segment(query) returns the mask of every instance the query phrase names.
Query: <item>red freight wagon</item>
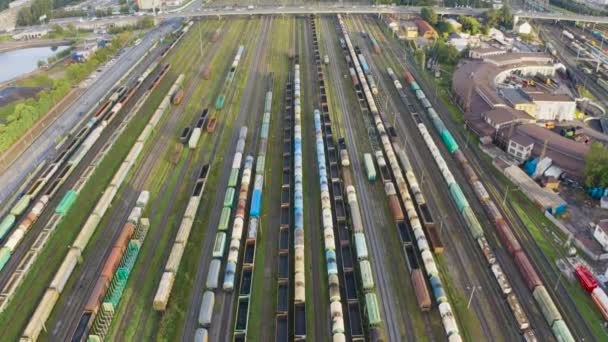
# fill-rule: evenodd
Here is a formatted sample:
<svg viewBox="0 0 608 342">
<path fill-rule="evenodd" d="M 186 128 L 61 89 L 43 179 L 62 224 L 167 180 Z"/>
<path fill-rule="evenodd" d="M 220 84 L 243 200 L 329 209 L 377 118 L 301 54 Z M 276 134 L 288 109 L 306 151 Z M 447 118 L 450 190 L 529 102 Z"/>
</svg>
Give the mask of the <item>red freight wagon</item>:
<svg viewBox="0 0 608 342">
<path fill-rule="evenodd" d="M 598 285 L 597 281 L 588 269 L 583 265 L 580 265 L 575 268 L 575 272 L 581 284 L 585 289 L 586 291 L 591 292 L 595 289 Z"/>
</svg>

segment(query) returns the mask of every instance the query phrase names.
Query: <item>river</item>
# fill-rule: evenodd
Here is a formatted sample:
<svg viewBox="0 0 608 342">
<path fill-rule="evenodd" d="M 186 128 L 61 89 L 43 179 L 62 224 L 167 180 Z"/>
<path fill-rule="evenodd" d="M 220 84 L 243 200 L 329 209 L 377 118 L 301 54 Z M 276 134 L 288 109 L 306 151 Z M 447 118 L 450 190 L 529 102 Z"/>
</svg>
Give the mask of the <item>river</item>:
<svg viewBox="0 0 608 342">
<path fill-rule="evenodd" d="M 21 49 L 0 53 L 0 83 L 20 76 L 35 70 L 38 66 L 37 64 L 39 60 L 45 60 L 52 55 L 68 48 L 68 46 L 60 46 L 56 47 L 41 47 Z"/>
</svg>

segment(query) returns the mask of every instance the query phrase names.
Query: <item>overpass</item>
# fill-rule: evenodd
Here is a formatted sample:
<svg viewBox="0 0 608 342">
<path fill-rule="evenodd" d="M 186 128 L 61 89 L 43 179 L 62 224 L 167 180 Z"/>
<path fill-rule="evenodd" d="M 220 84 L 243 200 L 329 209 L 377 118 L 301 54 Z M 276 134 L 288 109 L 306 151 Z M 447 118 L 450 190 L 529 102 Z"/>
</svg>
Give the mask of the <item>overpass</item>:
<svg viewBox="0 0 608 342">
<path fill-rule="evenodd" d="M 250 9 L 243 7 L 234 8 L 229 6 L 221 8 L 207 7 L 196 10 L 188 10 L 172 13 L 163 13 L 155 15 L 150 14 L 143 16 L 125 16 L 102 18 L 91 20 L 80 18 L 68 18 L 52 20 L 50 24 L 58 24 L 63 25 L 72 24 L 77 27 L 90 29 L 107 26 L 116 26 L 132 24 L 147 16 L 152 16 L 157 23 L 164 19 L 184 17 L 188 18 L 199 17 L 219 17 L 257 15 L 339 14 L 382 14 L 415 15 L 419 14 L 422 7 L 416 6 L 362 6 L 319 5 L 315 6 L 267 6 Z M 539 20 L 588 22 L 602 24 L 608 24 L 608 17 L 543 12 L 527 11 L 516 11 L 514 21 L 524 18 Z M 468 8 L 456 8 L 434 7 L 435 12 L 440 15 L 470 15 L 475 16 L 483 13 L 488 9 Z"/>
</svg>

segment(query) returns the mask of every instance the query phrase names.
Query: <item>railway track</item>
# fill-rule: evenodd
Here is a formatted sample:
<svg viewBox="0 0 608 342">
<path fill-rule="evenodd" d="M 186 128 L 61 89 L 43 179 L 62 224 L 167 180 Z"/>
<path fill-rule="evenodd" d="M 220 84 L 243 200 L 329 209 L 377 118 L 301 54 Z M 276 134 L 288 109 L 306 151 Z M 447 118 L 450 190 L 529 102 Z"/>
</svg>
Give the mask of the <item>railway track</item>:
<svg viewBox="0 0 608 342">
<path fill-rule="evenodd" d="M 413 323 L 410 316 L 405 314 L 397 305 L 398 299 L 390 285 L 392 280 L 388 275 L 392 273 L 387 270 L 385 266 L 391 263 L 386 258 L 382 244 L 383 238 L 379 236 L 377 227 L 390 227 L 391 223 L 387 221 L 386 211 L 382 194 L 370 184 L 368 180 L 363 177 L 364 172 L 362 168 L 363 163 L 360 157 L 362 149 L 366 152 L 376 149 L 372 146 L 365 144 L 365 139 L 359 139 L 354 132 L 369 132 L 369 128 L 360 120 L 351 117 L 352 113 L 359 112 L 363 116 L 368 115 L 368 110 L 359 101 L 359 110 L 349 110 L 347 115 L 343 116 L 346 136 L 346 145 L 350 151 L 351 165 L 355 179 L 355 189 L 359 195 L 363 221 L 370 238 L 369 248 L 371 252 L 374 269 L 374 277 L 383 311 L 382 315 L 388 340 L 395 341 L 408 340 L 409 335 L 400 331 L 399 323 L 404 322 L 406 331 L 413 331 Z M 349 108 L 342 88 L 339 82 L 337 88 L 339 100 L 343 108 Z M 342 57 L 336 56 L 335 50 L 329 48 L 328 52 L 334 61 L 333 66 L 334 74 L 339 72 L 335 61 Z M 371 132 L 376 133 L 372 128 Z"/>
<path fill-rule="evenodd" d="M 50 332 L 50 338 L 64 340 L 75 330 L 78 323 L 78 318 L 82 311 L 82 307 L 94 285 L 92 282 L 103 266 L 98 260 L 106 260 L 111 250 L 103 246 L 110 246 L 120 233 L 121 223 L 125 221 L 138 194 L 144 187 L 158 160 L 158 156 L 163 156 L 168 148 L 171 139 L 176 129 L 177 124 L 184 111 L 184 106 L 173 108 L 169 116 L 164 122 L 153 145 L 146 148 L 146 156 L 132 177 L 129 185 L 123 192 L 120 200 L 114 203 L 112 213 L 105 220 L 109 223 L 102 232 L 97 244 L 97 248 L 93 250 L 87 250 L 76 284 L 81 284 L 77 287 L 68 287 L 61 301 L 61 309 L 52 316 L 60 317 Z M 179 176 L 182 180 L 190 164 L 192 157 L 190 153 L 187 157 Z M 196 87 L 192 81 L 186 91 L 186 96 L 190 96 Z M 166 223 L 170 205 L 164 215 L 162 226 Z M 172 204 L 177 194 L 177 186 L 171 195 Z M 193 62 L 196 63 L 203 59 L 202 55 Z M 166 182 L 163 189 L 164 191 L 170 182 Z M 152 244 L 156 245 L 158 241 L 157 237 Z M 183 63 L 186 58 L 185 56 L 179 63 Z"/>
<path fill-rule="evenodd" d="M 219 191 L 215 194 L 214 205 L 209 218 L 208 225 L 206 231 L 204 244 L 201 249 L 206 252 L 201 254 L 199 261 L 193 286 L 193 291 L 190 298 L 184 326 L 182 333 L 181 340 L 186 341 L 190 341 L 198 325 L 198 315 L 203 293 L 207 270 L 211 256 L 206 251 L 210 251 L 213 244 L 213 239 L 208 237 L 214 236 L 215 231 L 219 220 L 219 210 L 223 197 L 223 192 Z M 228 340 L 232 335 L 232 325 L 226 321 L 234 309 L 234 302 L 231 294 L 227 293 L 222 290 L 217 290 L 216 299 L 216 304 L 219 310 L 215 309 L 215 316 L 219 315 L 222 319 L 216 319 L 215 322 L 220 322 L 220 325 L 215 324 L 209 331 L 209 336 L 212 341 Z M 243 112 L 248 107 L 242 106 L 238 116 L 232 127 L 237 128 L 241 127 L 243 122 Z M 210 153 L 209 158 L 209 164 L 212 164 L 216 159 L 220 143 L 216 143 Z M 243 37 L 240 43 L 245 44 L 254 40 L 251 36 L 256 34 L 256 31 L 247 29 L 248 35 Z M 223 171 L 218 183 L 220 188 L 225 187 L 228 181 L 228 173 Z M 235 134 L 238 135 L 238 129 L 232 132 L 230 146 L 228 150 L 234 150 L 236 143 Z M 223 163 L 222 170 L 226 170 L 230 168 L 232 161 L 226 158 Z M 217 138 L 222 136 L 227 123 L 224 123 L 216 134 Z M 263 24 L 262 35 L 265 36 L 268 25 L 265 20 Z M 259 59 L 259 47 L 254 53 L 254 58 Z M 247 89 L 251 89 L 246 86 L 243 96 L 247 96 Z M 236 72 L 241 76 L 240 72 L 245 72 L 242 66 L 240 70 Z M 250 49 L 245 48 L 245 54 L 249 54 Z M 248 27 L 252 25 L 252 21 L 248 21 Z M 235 284 L 239 280 L 235 278 Z M 231 107 L 226 111 L 232 110 Z M 253 72 L 257 72 L 256 68 Z M 246 45 L 251 47 L 251 44 Z"/>
<path fill-rule="evenodd" d="M 307 16 L 301 19 L 302 48 L 300 58 L 300 65 L 302 72 L 302 141 L 304 172 L 304 214 L 305 230 L 304 230 L 306 245 L 310 247 L 306 256 L 312 270 L 307 272 L 313 278 L 306 281 L 306 311 L 312 310 L 313 314 L 307 313 L 307 317 L 313 317 L 313 325 L 314 329 L 310 329 L 310 322 L 307 322 L 307 338 L 311 338 L 316 341 L 323 341 L 328 339 L 330 335 L 329 320 L 329 314 L 327 298 L 316 294 L 317 290 L 323 286 L 323 276 L 326 272 L 324 262 L 320 256 L 320 245 L 323 238 L 321 229 L 317 229 L 320 224 L 320 211 L 317 205 L 312 205 L 316 199 L 320 198 L 320 189 L 314 185 L 318 183 L 318 172 L 314 139 L 313 110 L 320 107 L 320 98 L 317 90 L 318 78 L 313 66 L 315 65 L 312 53 L 312 41 L 310 24 Z"/>
<path fill-rule="evenodd" d="M 455 232 L 453 225 L 451 234 L 454 238 L 446 239 L 447 253 L 457 258 L 446 258 L 451 270 L 456 268 L 456 272 L 449 272 L 453 278 L 457 278 L 460 283 L 460 287 L 464 289 L 468 286 L 481 286 L 482 291 L 477 292 L 477 298 L 471 303 L 472 309 L 479 321 L 484 337 L 495 339 L 501 338 L 512 339 L 518 339 L 518 333 L 512 329 L 507 331 L 502 331 L 493 326 L 488 322 L 508 321 L 510 316 L 504 301 L 500 300 L 501 296 L 489 272 L 489 268 L 479 264 L 476 259 L 482 258 L 476 247 L 476 242 L 467 234 L 463 235 Z M 428 158 L 420 158 L 419 151 L 411 147 L 416 145 L 411 141 L 413 136 L 419 137 L 419 133 L 406 130 L 415 127 L 415 122 L 411 125 L 404 125 L 402 121 L 395 118 L 396 130 L 407 134 L 399 134 L 407 140 L 406 148 L 409 148 L 408 154 L 413 155 L 415 164 L 418 164 L 419 174 L 427 175 L 432 181 L 429 188 L 433 195 L 429 197 L 436 199 L 442 198 L 441 202 L 435 201 L 431 207 L 435 213 L 439 213 L 457 219 L 449 222 L 466 231 L 459 214 L 451 201 L 442 201 L 449 198 L 449 194 L 446 188 L 441 186 L 443 180 L 437 169 L 433 160 Z M 378 80 L 379 88 L 391 95 L 395 92 L 392 86 L 387 86 L 385 74 L 376 68 L 371 67 L 374 78 Z M 386 102 L 377 101 L 385 113 L 399 113 L 398 108 L 393 101 L 393 96 L 388 96 Z M 360 16 L 354 21 L 359 31 L 365 27 L 366 32 L 377 34 L 374 29 L 370 30 L 368 23 L 362 24 Z M 374 56 L 367 39 L 359 43 L 368 51 L 367 56 Z M 418 113 L 424 113 L 418 105 L 417 101 L 408 101 L 414 103 Z M 390 46 L 389 42 L 381 39 L 383 46 Z M 472 250 L 470 251 L 476 256 L 472 258 L 466 249 Z M 463 291 L 468 299 L 469 291 Z M 385 115 L 385 121 L 389 121 L 388 115 Z M 447 209 L 452 214 L 445 214 Z M 461 248 L 468 244 L 469 248 Z M 487 317 L 493 317 L 490 321 Z"/>
<path fill-rule="evenodd" d="M 280 234 L 281 218 L 273 211 L 281 206 L 282 180 L 280 176 L 282 169 L 282 159 L 283 147 L 281 143 L 286 122 L 285 115 L 287 104 L 285 100 L 287 91 L 292 91 L 285 88 L 285 93 L 280 93 L 273 90 L 273 95 L 278 101 L 273 100 L 271 121 L 266 164 L 272 167 L 265 173 L 264 189 L 269 199 L 276 198 L 280 200 L 267 202 L 270 215 L 263 215 L 264 219 L 260 226 L 260 233 L 258 233 L 258 240 L 265 239 L 265 249 L 258 252 L 259 246 L 255 248 L 257 253 L 264 253 L 264 264 L 260 265 L 257 257 L 258 267 L 262 267 L 264 277 L 261 283 L 265 290 L 272 289 L 271 293 L 278 293 L 277 279 L 278 275 L 278 258 L 279 242 L 277 238 Z M 263 300 L 258 315 L 262 316 L 260 331 L 261 335 L 253 337 L 263 341 L 271 340 L 277 329 L 275 316 L 278 300 Z M 291 73 L 293 68 L 292 63 L 288 62 L 284 73 L 289 76 L 283 77 L 275 74 L 275 84 L 287 84 L 292 77 Z M 290 16 L 289 40 L 286 45 L 288 50 L 294 48 L 295 20 Z M 260 281 L 254 278 L 255 283 Z M 290 302 L 288 290 L 288 302 Z M 275 337 L 279 342 L 283 341 Z M 289 326 L 287 328 L 289 337 Z M 294 168 L 290 165 L 290 170 Z M 287 320 L 289 323 L 289 314 Z"/>
<path fill-rule="evenodd" d="M 512 259 L 506 255 L 503 248 L 494 248 L 499 253 L 496 253 L 505 271 L 509 276 L 514 290 L 518 296 L 524 300 L 523 303 L 528 303 L 523 308 L 530 320 L 533 328 L 537 331 L 537 336 L 543 336 L 543 338 L 552 338 L 552 333 L 539 311 L 535 305 L 530 292 L 523 282 L 513 263 Z M 495 180 L 488 181 L 487 177 L 493 177 L 490 172 L 484 172 L 477 153 L 467 153 L 467 156 L 480 176 L 486 185 L 490 184 L 496 188 Z M 525 247 L 526 251 L 530 251 L 529 243 L 533 242 L 534 248 L 539 249 L 530 233 L 521 222 L 517 216 L 510 214 L 518 219 L 520 224 L 513 224 L 519 232 L 528 235 L 524 237 L 518 236 L 521 242 Z M 451 116 L 448 114 L 446 122 L 452 132 L 455 132 L 462 142 L 468 140 L 461 131 L 460 124 L 454 122 Z M 431 95 L 429 89 L 433 89 L 424 81 L 424 78 L 419 76 L 415 64 L 408 68 L 421 82 L 420 86 Z M 442 113 L 449 112 L 443 103 L 436 98 L 432 99 L 435 108 L 440 108 Z M 450 165 L 452 170 L 456 170 L 460 175 L 460 170 L 451 158 L 447 158 L 446 162 Z M 390 45 L 394 55 L 405 54 L 392 45 Z M 476 197 L 472 195 L 469 187 L 464 187 L 468 198 Z M 485 215 L 480 215 L 483 219 L 484 226 L 490 226 Z M 407 64 L 397 58 L 401 67 Z M 491 242 L 493 244 L 499 240 L 494 237 Z M 476 199 L 473 201 L 476 206 L 480 205 Z M 580 321 L 584 320 L 577 311 Z M 477 209 L 476 212 L 483 212 L 483 210 Z M 494 230 L 492 232 L 491 236 L 495 236 Z M 546 288 L 551 291 L 550 285 Z M 559 310 L 563 313 L 569 311 Z M 510 224 L 515 223 L 510 220 Z M 561 290 L 565 291 L 562 286 Z M 573 302 L 569 303 L 574 306 Z M 467 182 L 459 182 L 463 184 Z M 542 257 L 546 259 L 542 253 Z"/>
<path fill-rule="evenodd" d="M 272 42 L 272 28 L 274 17 L 263 17 L 263 23 L 262 32 L 259 38 L 262 42 L 257 44 L 253 62 L 254 68 L 253 70 L 255 77 L 249 76 L 243 97 L 245 106 L 242 99 L 240 104 L 239 119 L 244 120 L 250 131 L 249 136 L 253 137 L 246 146 L 244 155 L 251 155 L 255 158 L 260 137 L 261 121 L 264 110 L 264 101 L 269 81 L 268 74 L 272 57 L 270 54 Z M 237 292 L 224 292 L 225 303 L 221 306 L 222 314 L 220 315 L 221 329 L 225 341 L 230 341 L 234 330 L 235 307 L 238 296 Z M 243 258 L 240 258 L 240 265 L 237 264 L 237 270 L 234 283 L 240 284 L 241 269 L 243 266 Z M 244 247 L 240 253 L 244 252 Z M 250 93 L 246 93 L 249 89 Z"/>
</svg>

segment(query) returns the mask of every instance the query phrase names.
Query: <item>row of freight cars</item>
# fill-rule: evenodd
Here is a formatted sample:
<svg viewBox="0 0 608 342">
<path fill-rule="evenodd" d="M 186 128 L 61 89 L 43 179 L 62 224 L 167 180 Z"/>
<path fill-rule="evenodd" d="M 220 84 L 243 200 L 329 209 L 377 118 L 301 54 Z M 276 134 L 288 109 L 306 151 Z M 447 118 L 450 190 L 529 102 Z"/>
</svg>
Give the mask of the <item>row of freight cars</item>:
<svg viewBox="0 0 608 342">
<path fill-rule="evenodd" d="M 232 209 L 236 209 L 231 231 L 231 234 L 223 284 L 223 290 L 233 291 L 234 283 L 241 241 L 245 225 L 247 201 L 248 200 L 252 176 L 254 157 L 249 155 L 245 157 L 244 166 L 242 162 L 247 134 L 247 127 L 243 126 L 240 130 L 233 161 L 227 188 L 223 204 L 223 211 L 231 213 Z M 214 244 L 213 257 L 221 259 L 224 257 L 224 250 L 223 245 L 218 248 Z M 240 187 L 238 195 L 236 208 L 234 208 L 234 200 L 237 187 L 239 183 L 239 174 L 242 168 L 244 170 L 240 176 Z M 219 243 L 217 236 L 224 236 L 220 240 L 227 241 L 226 234 L 218 230 L 215 243 Z"/>
<path fill-rule="evenodd" d="M 357 55 L 353 46 L 346 26 L 340 15 L 338 16 L 343 35 L 365 96 L 367 102 L 383 146 L 384 151 L 396 182 L 398 191 L 404 203 L 409 202 L 406 206 L 408 217 L 412 228 L 417 239 L 417 245 L 422 252 L 426 251 L 423 257 L 423 261 L 429 280 L 434 279 L 434 294 L 439 305 L 439 310 L 441 315 L 443 327 L 449 341 L 461 341 L 460 332 L 453 312 L 440 280 L 438 270 L 432 255 L 428 243 L 409 194 L 403 173 L 399 165 L 392 145 L 381 118 L 376 104 Z"/>
<path fill-rule="evenodd" d="M 520 330 L 524 333 L 527 340 L 534 340 L 533 332 L 529 328 L 529 321 L 522 309 L 519 301 L 516 295 L 512 292 L 512 288 L 501 267 L 496 260 L 492 251 L 483 234 L 483 230 L 464 195 L 459 185 L 455 182 L 452 174 L 423 123 L 419 122 L 418 128 L 426 144 L 440 169 L 445 180 L 448 185 L 449 192 L 471 233 L 476 240 L 486 259 L 503 295 L 506 299 L 507 303 L 513 314 Z M 438 116 L 429 104 L 424 109 L 428 111 L 430 119 L 434 126 L 439 130 L 440 134 L 449 151 L 455 151 L 458 147 L 455 141 Z M 414 78 L 406 71 L 406 80 L 410 85 L 412 91 L 416 93 L 417 99 L 424 95 L 417 84 L 411 80 Z M 475 172 L 471 169 L 467 168 L 465 174 L 470 177 Z M 426 102 L 421 101 L 424 107 Z"/>
<path fill-rule="evenodd" d="M 135 206 L 132 210 L 118 237 L 113 244 L 109 255 L 103 265 L 101 273 L 95 282 L 93 290 L 87 300 L 76 330 L 72 336 L 72 341 L 82 341 L 88 335 L 87 341 L 102 341 L 106 336 L 116 309 L 125 287 L 149 227 L 149 221 L 141 217 L 150 197 L 149 192 L 143 190 L 138 198 Z"/>
<path fill-rule="evenodd" d="M 121 109 L 131 98 L 158 64 L 154 63 L 137 80 L 131 87 L 122 86 L 114 92 L 106 102 L 100 106 L 89 121 L 67 142 L 67 146 L 46 168 L 0 223 L 0 239 L 6 239 L 4 245 L 0 250 L 0 270 L 2 269 L 12 254 L 38 218 L 57 194 L 60 187 L 67 179 L 84 157 L 98 141 L 102 133 Z M 77 198 L 77 194 L 71 190 L 66 192 L 55 211 L 58 215 L 65 215 Z M 169 68 L 168 64 L 163 66 L 157 77 L 164 77 Z M 7 238 L 7 235 L 18 222 L 17 228 Z"/>
<path fill-rule="evenodd" d="M 23 281 L 42 250 L 50 238 L 54 233 L 56 228 L 63 219 L 73 204 L 77 202 L 77 198 L 80 192 L 92 177 L 96 168 L 106 156 L 109 149 L 115 142 L 133 116 L 132 112 L 125 116 L 124 120 L 120 122 L 110 138 L 104 141 L 103 145 L 83 172 L 79 174 L 76 181 L 67 192 L 55 211 L 38 234 L 24 258 L 20 260 L 10 278 L 1 291 L 0 300 L 0 311 L 4 310 Z M 59 184 L 68 178 L 66 173 L 60 180 L 56 180 L 52 182 L 52 186 L 53 190 L 49 190 L 45 195 L 53 198 L 53 193 L 57 191 Z M 8 259 L 10 254 L 4 253 L 2 257 Z M 151 93 L 148 91 L 144 93 L 144 99 Z M 158 64 L 154 64 L 151 68 L 155 67 Z M 75 169 L 71 168 L 70 173 Z"/>
<path fill-rule="evenodd" d="M 561 341 L 575 341 L 571 333 L 533 266 L 505 219 L 480 180 L 464 154 L 451 134 L 428 101 L 422 101 L 427 98 L 408 70 L 403 70 L 406 80 L 427 112 L 429 118 L 450 153 L 455 157 L 478 198 L 494 224 L 499 237 L 513 258 L 516 266 L 540 308 L 542 313 L 557 339 Z M 529 321 L 522 309 L 518 299 L 512 291 L 509 283 L 485 238 L 483 230 L 471 208 L 459 185 L 455 180 L 424 124 L 420 123 L 418 127 L 425 141 L 442 172 L 450 191 L 452 197 L 463 217 L 471 233 L 478 243 L 483 252 L 515 318 L 525 338 L 529 340 L 535 339 L 532 331 L 529 327 Z"/>
<path fill-rule="evenodd" d="M 334 232 L 334 214 L 332 207 L 329 187 L 327 163 L 325 153 L 325 144 L 321 124 L 321 114 L 318 109 L 314 109 L 313 114 L 314 131 L 315 135 L 316 157 L 318 167 L 321 204 L 321 222 L 323 231 L 326 268 L 328 280 L 328 289 L 329 295 L 332 341 L 337 342 L 346 340 L 343 307 L 341 302 L 340 285 L 338 274 L 338 264 Z M 309 19 L 312 38 L 313 52 L 318 72 L 319 83 L 323 81 L 323 73 L 321 65 L 320 55 L 316 30 L 316 24 L 313 14 Z"/>
<path fill-rule="evenodd" d="M 159 285 L 153 300 L 153 309 L 157 311 L 164 311 L 168 303 L 179 267 L 188 241 L 206 184 L 207 177 L 209 170 L 209 165 L 203 165 L 195 183 L 192 195 L 189 200 L 184 213 L 169 256 L 164 268 Z"/>
<path fill-rule="evenodd" d="M 293 176 L 293 125 L 294 91 L 292 80 L 292 73 L 289 74 L 285 88 L 285 108 L 283 124 L 282 180 L 281 193 L 280 218 L 280 227 L 278 239 L 277 278 L 277 301 L 275 321 L 276 322 L 275 341 L 287 341 L 290 335 L 290 318 L 298 315 L 298 311 L 290 313 L 290 304 L 291 292 L 293 282 L 290 278 L 290 274 L 292 254 L 291 245 L 292 239 L 292 204 L 293 184 L 292 180 Z M 305 323 L 300 325 L 295 325 L 296 330 L 293 335 L 305 336 Z M 294 53 L 294 63 L 298 64 L 298 58 Z M 304 330 L 297 330 L 298 327 Z M 305 305 L 300 305 L 301 309 Z M 301 316 L 305 319 L 305 315 Z"/>
<path fill-rule="evenodd" d="M 328 194 L 329 198 L 322 194 L 321 199 L 324 242 L 328 267 L 328 280 L 330 304 L 331 329 L 334 341 L 350 340 L 355 341 L 363 340 L 367 329 L 371 341 L 377 341 L 382 334 L 379 326 L 382 322 L 375 297 L 374 290 L 374 283 L 370 262 L 366 259 L 358 262 L 351 238 L 352 231 L 349 227 L 349 214 L 347 206 L 343 180 L 341 176 L 341 164 L 346 169 L 350 164 L 348 153 L 344 139 L 340 139 L 337 147 L 333 134 L 325 86 L 324 75 L 318 48 L 314 16 L 311 16 L 311 25 L 313 32 L 313 41 L 314 56 L 317 69 L 317 81 L 320 97 L 320 109 L 317 120 L 313 115 L 316 132 L 321 133 L 325 163 L 325 172 L 320 172 L 320 176 L 325 176 L 325 182 L 321 181 L 322 191 Z M 357 241 L 356 249 L 367 256 L 367 248 L 364 236 L 358 236 L 364 238 Z M 364 305 L 369 310 L 367 319 L 372 323 L 366 330 L 362 312 Z M 360 295 L 361 285 L 364 293 L 371 293 L 367 298 L 369 305 L 365 305 L 365 295 Z M 350 176 L 350 170 L 345 169 L 343 175 L 345 179 Z M 361 278 L 357 276 L 355 268 L 360 271 Z M 332 221 L 327 220 L 327 214 L 331 214 Z M 325 227 L 327 223 L 332 223 L 332 227 Z M 335 263 L 336 270 L 331 266 Z M 319 149 L 322 145 L 317 143 Z M 325 210 L 329 207 L 330 211 Z"/>
<path fill-rule="evenodd" d="M 244 46 L 240 45 L 234 58 L 228 74 L 227 77 L 226 82 L 231 82 L 234 78 L 235 73 L 238 66 L 244 50 Z M 220 107 L 217 109 L 221 109 L 222 106 L 223 108 L 223 100 L 220 104 L 219 102 L 219 98 L 218 97 L 218 102 L 215 107 Z"/>
<path fill-rule="evenodd" d="M 262 201 L 262 191 L 263 187 L 265 162 L 270 124 L 272 97 L 272 89 L 266 93 L 262 125 L 260 132 L 260 144 L 258 148 L 258 153 L 255 165 L 253 191 L 251 198 L 244 255 L 239 287 L 238 288 L 238 303 L 236 315 L 234 334 L 235 339 L 239 341 L 246 340 L 249 316 L 250 311 L 251 289 L 253 281 L 253 270 L 255 262 L 256 244 L 257 235 L 261 224 L 260 220 Z M 241 182 L 241 193 L 243 190 L 243 184 L 247 182 L 246 176 L 248 164 L 247 160 Z M 242 200 L 243 196 L 239 196 L 239 200 L 236 216 L 239 217 L 239 208 L 247 206 Z M 226 269 L 226 277 L 229 277 L 228 270 L 231 268 L 229 259 Z M 247 157 L 249 159 L 253 162 L 253 157 Z M 243 238 L 241 233 L 239 240 Z M 234 230 L 232 236 L 235 237 Z"/>
<path fill-rule="evenodd" d="M 212 259 L 209 264 L 205 286 L 206 290 L 203 295 L 198 318 L 199 329 L 195 332 L 195 340 L 208 335 L 207 329 L 212 326 L 215 301 L 215 295 L 214 291 L 220 287 L 221 264 L 225 254 L 226 244 L 228 239 L 230 218 L 235 201 L 236 188 L 239 183 L 239 176 L 242 167 L 243 169 L 235 215 L 232 226 L 229 249 L 222 288 L 227 291 L 233 291 L 236 272 L 236 264 L 238 260 L 240 243 L 244 226 L 245 214 L 253 167 L 253 156 L 246 156 L 243 163 L 243 156 L 248 127 L 241 127 L 235 153 L 232 160 L 231 176 L 229 178 L 223 202 L 222 212 L 218 229 L 216 233 L 212 250 Z"/>
<path fill-rule="evenodd" d="M 163 100 L 142 131 L 107 187 L 74 241 L 71 245 L 67 254 L 41 301 L 31 317 L 22 337 L 28 341 L 35 341 L 38 337 L 53 309 L 58 299 L 76 266 L 78 261 L 96 230 L 103 217 L 109 208 L 119 189 L 124 182 L 129 172 L 136 162 L 143 149 L 145 144 L 152 135 L 157 125 L 169 106 L 171 96 L 181 84 L 184 78 L 182 73 L 177 79 L 168 93 Z"/>
<path fill-rule="evenodd" d="M 294 228 L 293 232 L 294 240 L 294 312 L 299 311 L 298 315 L 303 315 L 304 304 L 306 300 L 305 293 L 305 257 L 304 231 L 303 182 L 302 134 L 301 107 L 301 94 L 300 65 L 295 63 L 294 70 L 294 132 L 293 147 L 294 169 Z M 297 339 L 306 339 L 305 329 L 303 334 L 294 336 Z"/>
</svg>

